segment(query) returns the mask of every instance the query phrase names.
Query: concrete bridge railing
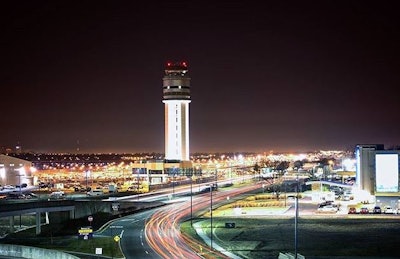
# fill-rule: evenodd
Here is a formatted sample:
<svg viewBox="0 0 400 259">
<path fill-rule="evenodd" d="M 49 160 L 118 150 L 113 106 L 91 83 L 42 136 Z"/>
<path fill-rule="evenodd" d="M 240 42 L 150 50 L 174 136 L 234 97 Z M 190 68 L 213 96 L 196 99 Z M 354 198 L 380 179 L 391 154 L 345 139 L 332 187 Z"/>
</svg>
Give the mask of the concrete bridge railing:
<svg viewBox="0 0 400 259">
<path fill-rule="evenodd" d="M 38 259 L 36 258 L 45 259 L 79 259 L 79 257 L 74 256 L 70 254 L 55 250 L 33 247 L 17 245 L 7 244 L 0 244 L 0 255 L 10 257 L 10 258 L 14 257 L 25 258 Z"/>
</svg>

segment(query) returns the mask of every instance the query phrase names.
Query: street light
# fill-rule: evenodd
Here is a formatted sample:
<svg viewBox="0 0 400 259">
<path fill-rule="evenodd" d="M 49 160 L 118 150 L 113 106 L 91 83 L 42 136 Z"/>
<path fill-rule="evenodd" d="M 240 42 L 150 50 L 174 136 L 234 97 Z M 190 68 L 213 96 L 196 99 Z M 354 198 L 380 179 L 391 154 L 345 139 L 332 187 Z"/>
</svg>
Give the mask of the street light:
<svg viewBox="0 0 400 259">
<path fill-rule="evenodd" d="M 139 197 L 140 183 L 140 172 L 141 168 L 140 168 L 138 169 L 137 170 L 137 189 L 136 194 L 137 192 L 137 198 L 139 201 Z"/>
<path fill-rule="evenodd" d="M 174 196 L 174 192 L 175 180 L 175 172 L 173 173 L 172 188 L 172 198 Z"/>
<path fill-rule="evenodd" d="M 191 196 L 190 194 L 191 200 L 191 226 L 193 226 L 193 207 L 192 209 L 193 203 L 193 196 L 192 198 L 193 194 L 192 188 L 193 176 L 193 168 L 189 169 L 191 170 L 190 173 L 191 171 L 190 176 L 190 180 Z"/>
<path fill-rule="evenodd" d="M 198 180 L 201 180 L 196 177 L 196 182 L 198 185 L 198 192 L 202 191 L 201 190 L 200 185 L 201 187 L 202 180 L 200 181 Z M 196 165 L 195 173 L 196 172 L 197 172 L 196 175 L 202 175 L 202 174 L 198 172 L 201 172 L 200 168 L 202 168 L 198 165 Z"/>
<path fill-rule="evenodd" d="M 213 186 L 214 185 L 210 184 L 210 246 L 212 251 L 213 247 L 213 221 L 212 217 L 213 217 L 212 209 L 213 203 L 212 198 L 213 194 L 212 196 L 212 190 Z"/>
<path fill-rule="evenodd" d="M 90 177 L 90 170 L 86 170 L 85 172 L 86 182 L 86 191 L 88 191 L 88 177 Z"/>
<path fill-rule="evenodd" d="M 215 183 L 210 184 L 210 246 L 212 250 L 213 248 L 213 213 L 212 209 L 213 205 L 213 194 L 212 196 L 213 187 L 217 188 L 217 184 L 218 178 L 217 180 L 218 174 L 217 176 L 218 172 L 217 167 L 215 170 L 214 179 Z"/>
<path fill-rule="evenodd" d="M 297 255 L 298 245 L 298 225 L 298 207 L 299 185 L 298 172 L 296 175 L 296 191 L 295 208 L 295 259 L 299 258 L 298 257 Z"/>
</svg>

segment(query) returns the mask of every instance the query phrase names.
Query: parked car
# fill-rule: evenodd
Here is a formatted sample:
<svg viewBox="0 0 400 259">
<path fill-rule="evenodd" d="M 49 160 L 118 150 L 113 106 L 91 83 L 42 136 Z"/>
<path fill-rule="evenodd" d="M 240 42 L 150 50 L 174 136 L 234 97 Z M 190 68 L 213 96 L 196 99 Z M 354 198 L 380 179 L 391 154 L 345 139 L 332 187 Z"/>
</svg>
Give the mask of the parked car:
<svg viewBox="0 0 400 259">
<path fill-rule="evenodd" d="M 348 211 L 348 214 L 356 214 L 357 212 L 355 207 L 350 207 Z"/>
<path fill-rule="evenodd" d="M 366 207 L 362 207 L 360 210 L 360 214 L 369 214 L 369 209 Z"/>
<path fill-rule="evenodd" d="M 393 214 L 394 212 L 395 211 L 391 208 L 393 207 L 387 206 L 384 208 L 384 214 Z"/>
<path fill-rule="evenodd" d="M 338 211 L 338 207 L 334 205 L 327 205 L 325 206 L 320 206 L 318 209 L 319 212 L 332 212 L 336 213 Z"/>
<path fill-rule="evenodd" d="M 342 199 L 345 201 L 350 201 L 351 200 L 351 196 L 346 194 L 342 196 Z"/>
<path fill-rule="evenodd" d="M 321 207 L 334 204 L 334 202 L 332 201 L 324 201 L 320 203 L 319 206 L 320 207 Z"/>
<path fill-rule="evenodd" d="M 27 186 L 27 184 L 25 183 L 20 184 L 22 185 L 16 185 L 15 188 L 16 189 L 26 188 Z"/>
<path fill-rule="evenodd" d="M 373 214 L 381 214 L 382 212 L 381 207 L 379 206 L 375 206 L 373 210 Z"/>
<path fill-rule="evenodd" d="M 89 192 L 91 189 L 91 187 L 75 186 L 74 187 L 74 191 L 77 192 Z"/>
</svg>

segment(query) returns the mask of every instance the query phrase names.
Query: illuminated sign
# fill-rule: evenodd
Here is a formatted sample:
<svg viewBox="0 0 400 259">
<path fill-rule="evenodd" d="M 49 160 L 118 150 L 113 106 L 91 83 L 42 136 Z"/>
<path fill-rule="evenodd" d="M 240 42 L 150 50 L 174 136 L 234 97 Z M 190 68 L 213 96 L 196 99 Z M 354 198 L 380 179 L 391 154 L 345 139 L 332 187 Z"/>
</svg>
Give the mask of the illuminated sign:
<svg viewBox="0 0 400 259">
<path fill-rule="evenodd" d="M 376 186 L 376 192 L 398 192 L 399 184 L 399 165 L 398 154 L 376 154 L 375 158 Z"/>
<path fill-rule="evenodd" d="M 93 229 L 90 227 L 82 227 L 78 230 L 79 234 L 78 237 L 81 238 L 85 239 L 86 240 L 93 237 Z"/>
<path fill-rule="evenodd" d="M 91 233 L 94 231 L 90 228 L 82 228 L 80 229 L 79 230 L 79 234 L 86 234 Z"/>
</svg>

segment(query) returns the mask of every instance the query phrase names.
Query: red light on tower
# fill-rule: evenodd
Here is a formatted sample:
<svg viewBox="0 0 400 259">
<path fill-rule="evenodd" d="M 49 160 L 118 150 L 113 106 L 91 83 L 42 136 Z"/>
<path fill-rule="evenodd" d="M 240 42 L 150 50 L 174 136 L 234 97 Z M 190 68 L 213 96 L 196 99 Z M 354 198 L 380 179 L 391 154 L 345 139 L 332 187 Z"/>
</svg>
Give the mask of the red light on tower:
<svg viewBox="0 0 400 259">
<path fill-rule="evenodd" d="M 182 66 L 186 67 L 187 65 L 187 63 L 186 62 L 182 62 Z"/>
<path fill-rule="evenodd" d="M 167 62 L 167 66 L 170 67 L 171 66 L 171 62 Z"/>
</svg>

